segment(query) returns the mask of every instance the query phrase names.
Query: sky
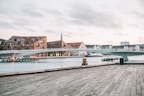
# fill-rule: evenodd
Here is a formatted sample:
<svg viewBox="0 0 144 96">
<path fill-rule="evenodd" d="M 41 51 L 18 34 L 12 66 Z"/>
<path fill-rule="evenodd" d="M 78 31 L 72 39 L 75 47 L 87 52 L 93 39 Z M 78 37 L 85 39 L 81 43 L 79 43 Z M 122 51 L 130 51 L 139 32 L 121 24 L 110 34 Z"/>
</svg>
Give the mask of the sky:
<svg viewBox="0 0 144 96">
<path fill-rule="evenodd" d="M 63 35 L 63 40 L 66 42 L 83 42 L 86 44 L 110 44 L 115 45 L 120 44 L 121 41 L 128 41 L 132 44 L 144 44 L 144 0 L 0 0 L 0 38 L 8 40 L 12 36 L 47 36 L 47 41 L 53 41 L 60 40 L 61 32 Z"/>
</svg>

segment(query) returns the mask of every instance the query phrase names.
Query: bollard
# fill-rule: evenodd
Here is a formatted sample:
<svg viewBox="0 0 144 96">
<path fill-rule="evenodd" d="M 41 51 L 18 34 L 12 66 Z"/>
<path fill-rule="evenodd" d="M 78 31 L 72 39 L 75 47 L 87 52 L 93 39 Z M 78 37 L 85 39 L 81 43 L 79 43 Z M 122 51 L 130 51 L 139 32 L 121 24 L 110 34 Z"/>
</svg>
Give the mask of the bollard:
<svg viewBox="0 0 144 96">
<path fill-rule="evenodd" d="M 86 58 L 83 58 L 82 63 L 82 65 L 88 65 L 87 60 Z"/>
<path fill-rule="evenodd" d="M 124 64 L 124 59 L 122 58 L 120 58 L 120 65 Z"/>
</svg>

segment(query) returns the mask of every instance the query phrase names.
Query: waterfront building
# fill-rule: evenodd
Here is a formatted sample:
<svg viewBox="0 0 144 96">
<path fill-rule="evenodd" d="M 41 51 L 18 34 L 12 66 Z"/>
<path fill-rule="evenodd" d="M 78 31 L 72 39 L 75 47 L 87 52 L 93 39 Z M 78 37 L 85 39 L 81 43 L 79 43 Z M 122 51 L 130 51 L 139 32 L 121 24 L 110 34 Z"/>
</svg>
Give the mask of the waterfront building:
<svg viewBox="0 0 144 96">
<path fill-rule="evenodd" d="M 124 50 L 124 46 L 122 45 L 116 45 L 111 48 L 113 49 L 118 50 L 121 51 L 119 50 Z"/>
<path fill-rule="evenodd" d="M 95 45 L 85 45 L 87 49 L 94 49 L 95 47 Z"/>
<path fill-rule="evenodd" d="M 59 41 L 55 41 L 47 42 L 47 46 L 48 50 L 50 48 L 68 48 L 67 42 L 66 44 L 63 40 L 57 40 Z M 63 52 L 50 52 L 49 51 L 48 56 L 70 56 L 70 52 L 69 51 L 65 51 Z"/>
<path fill-rule="evenodd" d="M 70 48 L 83 49 L 87 49 L 86 44 L 85 46 L 84 42 L 70 42 L 72 43 L 67 43 L 67 44 Z M 76 56 L 84 56 L 88 53 L 86 51 L 82 51 L 76 52 L 78 51 L 73 51 L 72 50 L 71 55 Z"/>
<path fill-rule="evenodd" d="M 12 36 L 10 39 L 5 41 L 5 43 L 1 44 L 2 48 L 2 50 L 18 50 L 33 49 L 46 49 L 47 47 L 47 40 L 46 36 L 42 36 L 32 37 L 34 36 L 26 37 L 16 36 Z"/>
<path fill-rule="evenodd" d="M 4 44 L 6 40 L 2 39 L 0 39 L 0 50 L 4 49 L 3 48 L 3 44 Z"/>
<path fill-rule="evenodd" d="M 99 45 L 86 45 L 86 48 L 89 49 L 101 49 L 101 46 Z"/>
<path fill-rule="evenodd" d="M 99 49 L 112 49 L 113 46 L 111 45 L 101 45 L 101 48 Z"/>
<path fill-rule="evenodd" d="M 1 39 L 0 40 L 0 45 L 6 41 L 7 40 Z"/>
<path fill-rule="evenodd" d="M 139 45 L 139 50 L 142 51 L 144 51 L 144 44 L 139 44 L 138 47 Z"/>
<path fill-rule="evenodd" d="M 70 48 L 70 46 L 65 42 L 63 40 L 62 33 L 60 39 L 61 40 L 47 42 L 47 46 L 48 50 L 50 48 Z M 68 51 L 60 52 L 62 51 L 58 52 L 50 52 L 49 51 L 48 56 L 70 56 L 70 52 Z"/>
<path fill-rule="evenodd" d="M 121 45 L 113 46 L 112 49 L 119 50 L 120 51 L 124 50 L 133 51 L 140 51 L 140 46 L 135 44 L 133 45 Z"/>
</svg>

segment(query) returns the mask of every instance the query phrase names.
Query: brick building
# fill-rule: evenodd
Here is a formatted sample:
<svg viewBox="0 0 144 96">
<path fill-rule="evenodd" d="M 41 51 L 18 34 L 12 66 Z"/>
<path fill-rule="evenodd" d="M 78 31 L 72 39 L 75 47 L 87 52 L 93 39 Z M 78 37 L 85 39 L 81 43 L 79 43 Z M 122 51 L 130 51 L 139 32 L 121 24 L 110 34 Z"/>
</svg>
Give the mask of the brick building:
<svg viewBox="0 0 144 96">
<path fill-rule="evenodd" d="M 46 36 L 42 36 L 34 37 L 33 36 L 29 37 L 13 36 L 8 40 L 4 42 L 6 43 L 1 44 L 2 50 L 18 50 L 33 49 L 46 49 L 47 47 L 47 40 Z"/>
<path fill-rule="evenodd" d="M 63 40 L 62 33 L 61 36 L 60 40 L 55 41 L 47 42 L 47 48 L 69 48 L 68 44 L 65 42 Z M 49 51 L 48 56 L 70 56 L 70 52 L 69 51 L 65 51 L 61 52 L 62 51 L 58 52 L 50 52 Z"/>
</svg>

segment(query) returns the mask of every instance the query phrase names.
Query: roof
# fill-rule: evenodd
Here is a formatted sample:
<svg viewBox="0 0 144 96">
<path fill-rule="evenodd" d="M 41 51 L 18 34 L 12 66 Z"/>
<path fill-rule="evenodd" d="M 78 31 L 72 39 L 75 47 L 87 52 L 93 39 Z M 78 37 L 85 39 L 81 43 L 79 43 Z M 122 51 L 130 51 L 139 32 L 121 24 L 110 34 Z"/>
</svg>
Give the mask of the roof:
<svg viewBox="0 0 144 96">
<path fill-rule="evenodd" d="M 70 43 L 67 43 L 70 47 L 77 48 L 81 45 L 82 42 L 74 42 Z"/>
<path fill-rule="evenodd" d="M 86 48 L 94 48 L 95 45 L 86 45 Z"/>
<path fill-rule="evenodd" d="M 67 47 L 67 44 L 62 40 L 63 41 L 59 40 L 58 41 L 54 41 L 48 42 L 47 43 L 48 46 L 46 47 L 51 48 L 56 48 Z"/>
<path fill-rule="evenodd" d="M 46 36 L 28 36 L 30 37 L 24 36 L 12 36 L 8 41 L 8 42 L 17 43 L 19 42 L 24 44 L 28 44 L 33 43 L 43 38 L 46 38 Z"/>
</svg>

